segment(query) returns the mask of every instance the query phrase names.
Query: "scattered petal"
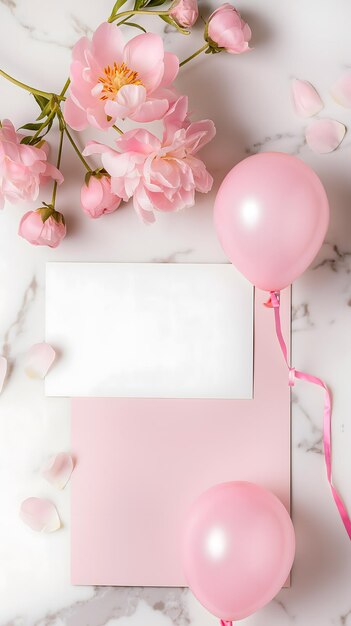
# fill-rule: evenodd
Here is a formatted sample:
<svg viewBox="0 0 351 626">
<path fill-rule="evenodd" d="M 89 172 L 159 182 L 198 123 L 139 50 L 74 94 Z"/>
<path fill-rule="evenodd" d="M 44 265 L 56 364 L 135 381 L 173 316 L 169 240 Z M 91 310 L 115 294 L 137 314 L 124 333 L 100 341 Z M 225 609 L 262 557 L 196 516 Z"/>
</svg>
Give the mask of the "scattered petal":
<svg viewBox="0 0 351 626">
<path fill-rule="evenodd" d="M 346 132 L 346 127 L 341 123 L 335 120 L 329 119 L 323 119 L 321 120 L 316 120 L 309 125 L 306 131 L 306 141 L 310 148 L 315 152 L 323 154 L 324 153 L 328 153 L 333 151 L 341 144 Z"/>
<path fill-rule="evenodd" d="M 46 499 L 34 497 L 30 497 L 22 502 L 20 510 L 20 518 L 33 530 L 40 532 L 53 532 L 59 529 L 61 525 L 61 522 L 56 508 L 53 503 Z"/>
<path fill-rule="evenodd" d="M 351 72 L 348 72 L 339 78 L 336 82 L 331 89 L 331 93 L 336 102 L 345 107 L 351 107 Z"/>
<path fill-rule="evenodd" d="M 45 467 L 43 468 L 42 473 L 43 477 L 57 489 L 63 489 L 68 482 L 72 473 L 74 465 L 72 457 L 68 453 L 62 452 L 51 457 Z"/>
<path fill-rule="evenodd" d="M 39 378 L 43 379 L 46 375 L 55 359 L 56 354 L 54 349 L 47 343 L 43 342 L 43 343 L 34 344 L 30 349 L 27 354 L 25 369 L 27 375 L 31 378 Z"/>
<path fill-rule="evenodd" d="M 0 356 L 0 394 L 2 391 L 7 372 L 7 360 L 4 356 Z"/>
<path fill-rule="evenodd" d="M 297 114 L 303 117 L 311 117 L 321 111 L 324 105 L 319 95 L 313 85 L 307 81 L 296 79 L 294 79 L 291 86 L 293 103 Z"/>
</svg>

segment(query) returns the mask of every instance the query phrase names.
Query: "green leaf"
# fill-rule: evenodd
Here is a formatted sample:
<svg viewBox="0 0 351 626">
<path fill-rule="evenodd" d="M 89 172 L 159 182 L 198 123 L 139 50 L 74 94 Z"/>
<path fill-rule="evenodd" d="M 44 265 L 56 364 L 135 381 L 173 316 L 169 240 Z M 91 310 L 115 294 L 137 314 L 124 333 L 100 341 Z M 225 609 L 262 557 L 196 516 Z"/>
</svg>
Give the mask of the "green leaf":
<svg viewBox="0 0 351 626">
<path fill-rule="evenodd" d="M 88 187 L 90 179 L 94 174 L 95 173 L 92 173 L 94 172 L 88 171 L 85 176 L 85 183 Z"/>
<path fill-rule="evenodd" d="M 39 136 L 34 138 L 34 136 L 30 135 L 24 137 L 21 141 L 22 144 L 31 145 L 35 145 L 41 141 L 42 141 L 43 137 L 49 132 L 52 126 L 53 122 L 53 117 L 49 122 L 47 126 L 43 129 L 44 132 Z M 28 130 L 32 130 L 37 131 L 43 125 L 39 123 L 40 124 L 27 124 L 21 127 L 22 128 Z"/>
<path fill-rule="evenodd" d="M 36 119 L 39 121 L 40 120 L 44 119 L 51 111 L 52 106 L 52 102 L 50 101 L 49 101 L 45 108 L 44 108 Z"/>
<path fill-rule="evenodd" d="M 22 144 L 26 144 L 27 145 L 31 143 L 32 137 L 30 136 L 26 136 L 22 138 L 20 143 Z"/>
<path fill-rule="evenodd" d="M 138 24 L 133 22 L 124 22 L 124 25 L 134 27 L 138 29 L 139 29 L 145 33 L 147 32 L 145 28 Z"/>
<path fill-rule="evenodd" d="M 169 16 L 160 15 L 159 17 L 164 21 L 177 29 L 181 34 L 188 35 L 190 34 L 190 31 L 185 29 L 181 27 Z"/>
<path fill-rule="evenodd" d="M 120 8 L 124 5 L 127 0 L 117 0 L 114 5 L 111 14 L 112 16 L 116 14 Z"/>
<path fill-rule="evenodd" d="M 54 210 L 52 206 L 48 205 L 46 205 L 46 206 L 36 210 L 37 214 L 38 212 L 44 224 L 49 218 L 49 217 L 53 216 Z"/>
<path fill-rule="evenodd" d="M 146 6 L 147 2 L 147 0 L 135 0 L 134 6 L 134 10 L 138 10 Z"/>
<path fill-rule="evenodd" d="M 49 99 L 48 99 L 43 96 L 35 94 L 32 94 L 37 103 L 41 109 L 43 111 L 49 102 Z"/>
<path fill-rule="evenodd" d="M 41 127 L 42 123 L 38 122 L 40 123 L 29 123 L 22 126 L 18 129 L 21 130 L 21 129 L 37 131 Z"/>
<path fill-rule="evenodd" d="M 157 7 L 163 5 L 165 2 L 165 0 L 150 0 L 147 2 L 147 6 L 150 7 Z"/>
</svg>

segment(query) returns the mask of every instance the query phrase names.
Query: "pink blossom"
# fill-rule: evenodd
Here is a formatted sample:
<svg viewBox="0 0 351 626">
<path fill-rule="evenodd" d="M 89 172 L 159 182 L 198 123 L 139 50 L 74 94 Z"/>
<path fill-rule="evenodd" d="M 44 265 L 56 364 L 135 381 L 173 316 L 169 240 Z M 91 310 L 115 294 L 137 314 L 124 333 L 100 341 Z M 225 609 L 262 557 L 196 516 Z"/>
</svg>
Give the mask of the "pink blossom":
<svg viewBox="0 0 351 626">
<path fill-rule="evenodd" d="M 100 153 L 105 170 L 111 175 L 111 190 L 126 201 L 133 196 L 134 208 L 144 221 L 151 222 L 155 220 L 154 211 L 168 212 L 175 211 L 194 205 L 195 190 L 205 193 L 211 189 L 213 181 L 204 164 L 195 154 L 215 136 L 215 128 L 212 120 L 204 120 L 192 123 L 187 119 L 187 97 L 183 96 L 179 98 L 164 117 L 164 129 L 162 141 L 148 131 L 141 128 L 129 131 L 116 140 L 116 150 L 94 141 L 89 143 L 84 151 L 86 155 Z"/>
<path fill-rule="evenodd" d="M 169 14 L 173 19 L 176 23 L 182 27 L 188 28 L 192 27 L 195 23 L 198 17 L 198 7 L 197 0 L 175 0 L 171 6 Z"/>
<path fill-rule="evenodd" d="M 92 175 L 89 179 L 88 183 L 83 185 L 81 192 L 81 205 L 84 212 L 91 218 L 98 218 L 104 214 L 113 212 L 120 206 L 121 199 L 111 192 L 111 184 L 110 177 L 106 175 L 98 176 Z"/>
<path fill-rule="evenodd" d="M 176 55 L 164 51 L 162 37 L 152 33 L 141 34 L 125 43 L 120 28 L 113 24 L 103 23 L 96 30 L 91 41 L 84 36 L 74 45 L 70 73 L 71 82 L 70 93 L 65 103 L 64 113 L 67 123 L 76 130 L 81 130 L 90 125 L 98 128 L 105 129 L 112 125 L 118 119 L 130 118 L 136 121 L 145 122 L 161 119 L 169 108 L 169 87 L 179 71 L 179 61 Z"/>
<path fill-rule="evenodd" d="M 66 227 L 64 218 L 62 214 L 54 210 L 51 211 L 51 215 L 45 219 L 47 212 L 51 210 L 44 207 L 34 211 L 30 211 L 24 214 L 20 222 L 18 234 L 32 244 L 38 246 L 45 245 L 55 249 L 66 235 Z"/>
<path fill-rule="evenodd" d="M 17 133 L 11 121 L 5 119 L 0 126 L 0 208 L 3 208 L 5 200 L 14 203 L 21 201 L 32 201 L 38 198 L 40 184 L 46 182 L 48 178 L 56 179 L 60 184 L 63 180 L 63 177 L 59 170 L 47 161 L 48 150 L 48 146 L 44 143 L 40 148 L 20 143 L 23 135 Z"/>
<path fill-rule="evenodd" d="M 249 42 L 252 34 L 249 26 L 241 17 L 239 12 L 229 3 L 224 3 L 210 15 L 208 22 L 208 40 L 211 47 L 222 48 L 228 52 L 234 54 L 239 54 L 249 50 Z"/>
</svg>

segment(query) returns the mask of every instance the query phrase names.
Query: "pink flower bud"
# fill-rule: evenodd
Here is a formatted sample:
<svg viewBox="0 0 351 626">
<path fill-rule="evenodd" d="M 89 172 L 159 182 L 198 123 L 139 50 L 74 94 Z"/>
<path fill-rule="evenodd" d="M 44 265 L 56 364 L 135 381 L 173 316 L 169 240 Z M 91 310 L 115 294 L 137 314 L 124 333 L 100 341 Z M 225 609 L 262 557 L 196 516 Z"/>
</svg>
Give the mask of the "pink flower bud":
<svg viewBox="0 0 351 626">
<path fill-rule="evenodd" d="M 33 245 L 43 246 L 45 245 L 55 249 L 66 235 L 66 227 L 64 217 L 62 214 L 50 208 L 43 207 L 34 211 L 30 211 L 25 214 L 20 221 L 18 234 Z M 47 216 L 49 211 L 49 218 Z"/>
<path fill-rule="evenodd" d="M 239 12 L 229 3 L 225 3 L 212 13 L 208 21 L 208 40 L 211 47 L 223 48 L 228 52 L 232 54 L 240 54 L 249 50 L 249 42 L 251 38 L 251 29 L 242 19 Z"/>
<path fill-rule="evenodd" d="M 178 25 L 182 27 L 188 28 L 192 27 L 195 23 L 198 17 L 198 7 L 197 0 L 175 0 L 171 6 L 169 14 Z"/>
<path fill-rule="evenodd" d="M 100 176 L 91 175 L 87 184 L 84 184 L 81 190 L 81 205 L 84 212 L 91 218 L 97 218 L 107 213 L 112 213 L 119 207 L 121 200 L 119 197 L 112 193 L 111 186 L 110 177 L 106 175 Z"/>
</svg>

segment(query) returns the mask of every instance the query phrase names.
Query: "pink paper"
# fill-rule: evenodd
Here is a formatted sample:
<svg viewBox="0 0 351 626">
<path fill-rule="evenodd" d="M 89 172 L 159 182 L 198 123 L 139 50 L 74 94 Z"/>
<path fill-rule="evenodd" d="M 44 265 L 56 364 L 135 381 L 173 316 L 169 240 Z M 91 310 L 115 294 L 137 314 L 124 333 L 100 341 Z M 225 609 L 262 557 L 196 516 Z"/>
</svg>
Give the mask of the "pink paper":
<svg viewBox="0 0 351 626">
<path fill-rule="evenodd" d="M 72 450 L 76 465 L 72 477 L 72 583 L 82 585 L 161 586 L 185 586 L 180 557 L 180 546 L 182 523 L 188 507 L 201 492 L 217 483 L 233 480 L 253 481 L 272 490 L 289 510 L 290 500 L 290 396 L 287 371 L 275 336 L 273 311 L 263 306 L 268 294 L 256 290 L 255 310 L 254 400 L 76 398 L 72 402 Z M 285 337 L 290 338 L 290 289 L 282 292 L 282 326 Z"/>
</svg>

